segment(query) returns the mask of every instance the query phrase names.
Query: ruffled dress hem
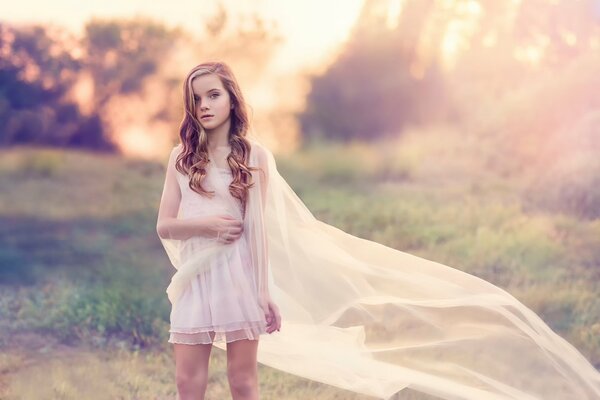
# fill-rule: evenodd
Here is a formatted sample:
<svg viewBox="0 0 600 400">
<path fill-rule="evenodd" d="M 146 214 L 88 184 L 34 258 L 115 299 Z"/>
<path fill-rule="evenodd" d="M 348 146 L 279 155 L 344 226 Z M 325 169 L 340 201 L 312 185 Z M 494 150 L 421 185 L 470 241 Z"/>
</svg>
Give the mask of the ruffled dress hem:
<svg viewBox="0 0 600 400">
<path fill-rule="evenodd" d="M 172 327 L 169 331 L 170 335 L 168 341 L 169 343 L 186 344 L 207 344 L 219 342 L 223 342 L 227 343 L 243 339 L 254 340 L 258 340 L 260 335 L 266 333 L 266 321 L 240 321 L 223 325 L 206 327 L 190 328 L 180 328 Z"/>
</svg>

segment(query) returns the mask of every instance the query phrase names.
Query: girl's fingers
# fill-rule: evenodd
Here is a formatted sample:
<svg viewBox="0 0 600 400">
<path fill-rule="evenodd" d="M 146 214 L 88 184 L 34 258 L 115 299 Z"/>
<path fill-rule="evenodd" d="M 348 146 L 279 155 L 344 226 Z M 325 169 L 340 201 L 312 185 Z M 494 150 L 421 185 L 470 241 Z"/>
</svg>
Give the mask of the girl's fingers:
<svg viewBox="0 0 600 400">
<path fill-rule="evenodd" d="M 277 330 L 279 331 L 281 327 L 281 316 L 278 308 L 275 305 L 274 311 L 275 325 Z"/>
<path fill-rule="evenodd" d="M 232 242 L 240 237 L 242 233 L 241 231 L 239 232 L 232 232 L 230 231 L 226 233 L 221 235 L 222 239 L 223 237 L 225 241 L 229 243 Z"/>
<path fill-rule="evenodd" d="M 265 312 L 266 326 L 266 332 L 270 334 L 273 330 L 273 325 L 275 321 L 275 320 L 271 311 L 270 307 L 267 306 L 267 311 Z"/>
<path fill-rule="evenodd" d="M 275 324 L 276 328 L 274 328 L 278 331 L 280 331 L 281 325 L 281 317 L 278 313 L 276 317 L 276 322 Z"/>
<path fill-rule="evenodd" d="M 271 333 L 275 331 L 280 331 L 281 325 L 281 316 L 279 312 L 278 308 L 275 304 L 270 302 L 268 307 L 269 309 L 270 319 L 270 323 L 268 324 L 267 331 L 269 333 Z"/>
</svg>

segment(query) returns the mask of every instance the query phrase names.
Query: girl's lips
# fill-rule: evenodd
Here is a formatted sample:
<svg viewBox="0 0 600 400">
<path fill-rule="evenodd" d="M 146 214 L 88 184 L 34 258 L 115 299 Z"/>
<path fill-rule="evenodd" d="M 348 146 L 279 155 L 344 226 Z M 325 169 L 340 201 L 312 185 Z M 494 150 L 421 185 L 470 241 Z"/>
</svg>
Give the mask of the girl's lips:
<svg viewBox="0 0 600 400">
<path fill-rule="evenodd" d="M 212 115 L 208 116 L 201 117 L 201 120 L 205 120 L 215 117 Z"/>
</svg>

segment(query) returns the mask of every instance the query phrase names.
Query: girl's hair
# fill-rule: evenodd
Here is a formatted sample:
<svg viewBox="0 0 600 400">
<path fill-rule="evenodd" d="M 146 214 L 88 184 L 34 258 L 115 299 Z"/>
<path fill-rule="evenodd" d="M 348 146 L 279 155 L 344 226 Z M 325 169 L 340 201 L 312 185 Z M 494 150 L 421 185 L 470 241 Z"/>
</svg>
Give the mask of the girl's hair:
<svg viewBox="0 0 600 400">
<path fill-rule="evenodd" d="M 233 107 L 231 111 L 231 126 L 229 134 L 229 143 L 231 147 L 231 151 L 227 158 L 228 163 L 232 171 L 233 179 L 229 186 L 229 190 L 232 196 L 240 200 L 245 216 L 246 203 L 249 189 L 254 185 L 250 171 L 260 169 L 247 166 L 251 144 L 245 137 L 248 129 L 248 117 L 246 103 L 233 72 L 225 62 L 205 62 L 194 67 L 188 74 L 183 84 L 184 106 L 184 116 L 180 126 L 180 137 L 182 145 L 182 150 L 176 161 L 176 169 L 183 174 L 190 176 L 189 187 L 199 194 L 214 196 L 214 191 L 210 192 L 204 189 L 201 184 L 207 173 L 206 168 L 209 162 L 208 153 L 208 138 L 195 113 L 195 103 L 192 82 L 194 78 L 207 74 L 214 74 L 219 77 L 224 87 L 228 91 Z"/>
</svg>

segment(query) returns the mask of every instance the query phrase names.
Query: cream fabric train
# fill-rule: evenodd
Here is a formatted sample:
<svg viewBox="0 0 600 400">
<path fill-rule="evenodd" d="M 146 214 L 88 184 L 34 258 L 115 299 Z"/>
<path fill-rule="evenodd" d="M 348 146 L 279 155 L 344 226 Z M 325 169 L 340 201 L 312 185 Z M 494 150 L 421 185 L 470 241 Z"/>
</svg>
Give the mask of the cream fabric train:
<svg viewBox="0 0 600 400">
<path fill-rule="evenodd" d="M 256 269 L 263 290 L 268 290 L 282 313 L 282 331 L 260 336 L 258 362 L 292 374 L 384 400 L 407 388 L 444 399 L 463 400 L 585 400 L 600 399 L 600 374 L 577 349 L 550 329 L 541 318 L 504 290 L 484 280 L 451 267 L 353 236 L 315 218 L 278 172 L 273 154 L 254 137 L 249 137 L 252 147 L 249 165 L 265 167 L 267 180 L 255 176 L 256 186 L 250 190 L 248 208 L 243 227 L 250 235 Z M 189 281 L 215 252 L 227 251 L 230 246 L 217 244 L 208 247 L 184 265 L 179 262 L 177 240 L 160 239 L 176 271 L 166 292 L 173 304 Z M 214 344 L 224 350 L 225 344 Z"/>
</svg>

